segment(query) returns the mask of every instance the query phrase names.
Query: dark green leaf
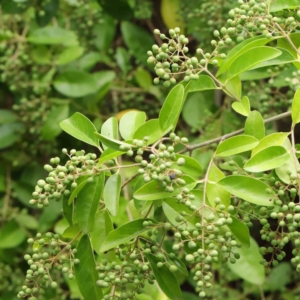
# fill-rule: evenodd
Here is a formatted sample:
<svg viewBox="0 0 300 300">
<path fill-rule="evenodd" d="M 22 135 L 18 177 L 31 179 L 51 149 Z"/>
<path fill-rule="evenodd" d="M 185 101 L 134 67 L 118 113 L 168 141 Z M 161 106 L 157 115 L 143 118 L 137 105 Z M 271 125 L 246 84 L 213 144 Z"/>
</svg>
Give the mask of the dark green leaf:
<svg viewBox="0 0 300 300">
<path fill-rule="evenodd" d="M 116 173 L 111 176 L 110 176 L 105 184 L 103 196 L 104 201 L 107 209 L 111 214 L 111 215 L 115 216 L 118 214 L 119 206 L 119 202 L 121 187 L 121 177 L 119 173 Z"/>
<path fill-rule="evenodd" d="M 146 221 L 152 221 L 152 223 L 156 222 L 150 219 L 138 219 L 125 224 L 110 232 L 100 248 L 100 252 L 104 252 L 116 247 L 120 245 L 128 242 L 133 239 L 137 237 L 148 230 L 150 229 L 144 226 L 143 227 L 143 222 Z"/>
<path fill-rule="evenodd" d="M 8 147 L 12 145 L 17 141 L 18 141 L 21 135 L 21 130 L 23 127 L 21 123 L 8 123 L 0 125 L 0 141 L 1 141 L 0 145 L 0 149 L 3 149 Z"/>
<path fill-rule="evenodd" d="M 55 79 L 53 83 L 55 89 L 62 94 L 68 97 L 76 98 L 85 96 L 91 94 L 95 93 L 98 89 L 97 83 L 94 77 L 90 74 L 84 71 L 78 71 L 72 70 L 74 71 L 66 71 L 58 75 Z"/>
<path fill-rule="evenodd" d="M 235 217 L 233 216 L 231 216 L 231 217 L 233 221 L 231 224 L 227 224 L 231 232 L 232 232 L 242 245 L 244 247 L 249 248 L 250 246 L 250 235 L 249 228 L 242 222 Z"/>
<path fill-rule="evenodd" d="M 169 269 L 166 264 L 162 265 L 164 266 L 160 268 L 157 267 L 157 263 L 161 260 L 152 254 L 147 254 L 146 256 L 149 262 L 150 262 L 151 268 L 157 281 L 157 282 L 162 290 L 170 299 L 174 300 L 178 300 L 182 299 L 182 295 L 180 287 L 175 276 Z"/>
<path fill-rule="evenodd" d="M 61 122 L 60 123 L 60 127 L 66 132 L 72 136 L 84 142 L 94 146 L 99 147 L 99 144 L 97 136 L 93 133 L 97 130 L 96 129 L 93 123 L 87 118 L 83 115 L 79 113 L 75 113 L 69 118 Z"/>
<path fill-rule="evenodd" d="M 110 15 L 114 18 L 120 20 L 128 20 L 132 18 L 134 14 L 134 13 L 130 6 L 126 0 L 114 0 L 113 2 L 109 0 L 98 0 L 98 1 L 102 7 L 105 12 Z"/>
<path fill-rule="evenodd" d="M 59 0 L 51 0 L 46 2 L 42 2 L 43 4 L 40 8 L 40 10 L 35 10 L 36 12 L 36 17 L 38 22 L 40 26 L 44 26 L 47 25 L 56 14 L 58 10 L 59 6 Z M 45 13 L 42 15 L 38 12 L 42 11 Z"/>
<path fill-rule="evenodd" d="M 83 233 L 87 233 L 92 231 L 93 229 L 96 211 L 100 200 L 103 189 L 104 181 L 105 176 L 103 172 L 98 175 L 94 176 L 91 182 L 88 178 L 88 181 L 82 189 L 77 196 L 76 207 L 76 214 L 78 223 Z"/>
<path fill-rule="evenodd" d="M 17 247 L 19 245 L 26 239 L 26 234 L 23 228 L 20 227 L 16 221 L 12 220 L 4 224 L 0 230 L 0 249 L 11 248 Z"/>
<path fill-rule="evenodd" d="M 96 282 L 99 278 L 96 269 L 96 265 L 95 260 L 88 235 L 84 235 L 80 240 L 77 246 L 77 250 L 76 257 L 80 262 L 74 265 L 74 271 L 77 284 L 82 295 L 85 299 L 102 300 L 103 298 L 102 290 L 98 286 L 97 288 Z"/>
</svg>

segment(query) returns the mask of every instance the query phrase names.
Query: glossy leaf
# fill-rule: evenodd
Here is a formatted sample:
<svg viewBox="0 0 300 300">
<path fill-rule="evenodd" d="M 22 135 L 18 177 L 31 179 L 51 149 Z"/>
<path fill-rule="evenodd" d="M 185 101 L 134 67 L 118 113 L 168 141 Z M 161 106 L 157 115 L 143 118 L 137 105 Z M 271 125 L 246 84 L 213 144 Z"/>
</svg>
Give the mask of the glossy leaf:
<svg viewBox="0 0 300 300">
<path fill-rule="evenodd" d="M 110 139 L 113 139 L 118 140 L 118 122 L 116 118 L 115 117 L 111 117 L 104 122 L 101 128 L 101 135 Z M 104 149 L 106 149 L 108 148 L 104 143 L 103 145 Z"/>
<path fill-rule="evenodd" d="M 153 45 L 154 41 L 153 37 L 146 31 L 140 27 L 132 23 L 126 21 L 121 23 L 121 31 L 126 45 L 130 51 L 133 56 L 141 63 L 146 64 L 147 58 L 148 58 L 147 53 L 148 50 L 151 49 L 152 45 Z"/>
<path fill-rule="evenodd" d="M 82 295 L 85 299 L 102 300 L 103 298 L 102 290 L 96 285 L 96 281 L 99 279 L 98 274 L 96 270 L 96 265 L 94 256 L 90 241 L 88 235 L 84 235 L 80 240 L 77 246 L 76 258 L 80 260 L 79 264 L 74 264 L 74 271 L 77 284 Z"/>
<path fill-rule="evenodd" d="M 274 206 L 273 200 L 276 199 L 276 195 L 274 191 L 264 182 L 254 178 L 246 176 L 233 175 L 224 178 L 219 181 L 218 184 L 220 186 L 224 189 L 231 193 L 231 194 L 244 200 L 258 205 L 265 206 Z"/>
<path fill-rule="evenodd" d="M 240 135 L 233 137 L 229 138 L 221 143 L 217 148 L 216 152 L 216 156 L 229 156 L 237 154 L 251 150 L 258 145 L 259 141 L 254 137 L 247 135 Z"/>
<path fill-rule="evenodd" d="M 105 184 L 103 195 L 104 200 L 107 210 L 112 214 L 110 215 L 116 216 L 118 213 L 119 206 L 119 202 L 121 187 L 121 177 L 119 173 L 116 173 L 111 176 L 110 176 Z"/>
<path fill-rule="evenodd" d="M 242 245 L 244 247 L 249 248 L 250 246 L 250 235 L 249 228 L 242 222 L 235 217 L 233 216 L 231 216 L 232 222 L 231 224 L 227 224 L 230 230 L 235 236 Z"/>
<path fill-rule="evenodd" d="M 252 156 L 253 156 L 257 153 L 269 147 L 274 146 L 278 146 L 282 145 L 285 140 L 289 134 L 290 133 L 277 132 L 264 137 L 264 138 L 260 140 L 259 144 L 252 150 Z"/>
<path fill-rule="evenodd" d="M 251 247 L 247 248 L 243 246 L 240 248 L 236 248 L 235 251 L 240 254 L 240 258 L 236 262 L 235 264 L 228 263 L 227 266 L 237 275 L 246 281 L 256 285 L 262 285 L 265 280 L 265 271 L 263 266 L 259 262 L 261 261 L 262 257 L 259 252 L 259 248 L 257 244 L 252 237 L 250 240 L 250 246 Z"/>
<path fill-rule="evenodd" d="M 170 299 L 174 300 L 178 300 L 182 299 L 182 293 L 179 285 L 175 276 L 169 269 L 165 263 L 161 268 L 157 268 L 157 263 L 160 262 L 159 258 L 158 258 L 152 254 L 146 254 L 147 259 L 150 263 L 151 268 L 154 274 L 156 280 L 158 284 L 161 289 Z"/>
<path fill-rule="evenodd" d="M 180 158 L 184 158 L 185 162 L 185 164 L 181 166 L 178 166 L 177 163 L 173 163 L 171 166 L 171 168 L 177 169 L 181 170 L 184 174 L 186 174 L 195 178 L 199 178 L 203 171 L 203 170 L 199 162 L 195 159 L 186 155 L 176 154 L 176 160 L 178 160 Z"/>
<path fill-rule="evenodd" d="M 269 60 L 278 56 L 282 53 L 279 51 L 280 50 L 265 46 L 260 46 L 251 49 L 245 52 L 235 59 L 230 66 L 228 70 L 227 80 L 228 79 L 230 79 L 246 71 L 251 69 L 260 63 Z"/>
<path fill-rule="evenodd" d="M 113 149 L 109 149 L 109 148 L 105 150 L 101 155 L 98 161 L 98 164 L 100 164 L 107 161 L 122 155 L 123 154 L 127 152 L 118 151 Z"/>
<path fill-rule="evenodd" d="M 216 166 L 213 164 L 209 170 L 207 188 L 207 198 L 211 206 L 213 207 L 217 204 L 215 204 L 215 199 L 218 198 L 221 200 L 221 204 L 225 205 L 225 207 L 228 207 L 230 203 L 230 193 L 225 190 L 221 187 L 217 185 L 217 182 L 224 178 L 225 176 L 221 170 Z"/>
<path fill-rule="evenodd" d="M 225 88 L 224 92 L 229 95 L 229 96 L 238 100 L 240 100 L 241 96 L 241 90 L 242 90 L 240 77 L 238 76 L 234 76 L 236 77 L 231 78 L 228 80 L 225 79 L 227 78 L 224 78 L 220 81 L 225 84 Z"/>
<path fill-rule="evenodd" d="M 232 108 L 238 113 L 244 116 L 249 116 L 250 112 L 250 105 L 249 98 L 246 96 L 244 96 L 239 103 L 238 101 L 232 103 Z"/>
<path fill-rule="evenodd" d="M 146 221 L 150 221 L 154 222 L 153 220 L 149 219 L 139 219 L 127 223 L 110 232 L 104 241 L 100 248 L 100 252 L 104 252 L 116 247 L 129 241 L 137 237 L 143 233 L 149 230 L 150 229 L 144 226 L 143 227 L 143 222 Z"/>
<path fill-rule="evenodd" d="M 93 248 L 99 255 L 100 252 L 100 248 L 102 244 L 106 238 L 109 233 L 109 232 L 113 231 L 113 225 L 109 215 L 107 211 L 106 210 L 102 210 L 102 211 L 97 212 L 95 216 L 95 221 L 93 230 L 91 233 L 91 240 Z"/>
<path fill-rule="evenodd" d="M 212 78 L 206 75 L 199 75 L 199 78 L 195 80 L 192 80 L 190 84 L 187 89 L 188 92 L 196 92 L 208 90 L 213 90 L 218 88 Z"/>
<path fill-rule="evenodd" d="M 184 101 L 184 87 L 180 84 L 174 87 L 169 93 L 160 111 L 159 118 L 159 122 L 161 130 L 163 134 L 163 135 L 170 131 L 170 130 L 175 129 L 179 116 L 181 112 Z"/>
<path fill-rule="evenodd" d="M 62 132 L 62 130 L 60 126 L 59 125 L 60 122 L 66 119 L 69 115 L 69 104 L 65 104 L 63 105 L 52 106 L 51 110 L 42 128 L 41 135 L 44 140 L 52 140 Z"/>
<path fill-rule="evenodd" d="M 188 276 L 189 274 L 186 266 L 179 258 L 175 257 L 171 259 L 170 256 L 167 256 L 167 260 L 169 264 L 173 264 L 177 266 L 179 271 L 185 276 Z"/>
<path fill-rule="evenodd" d="M 245 125 L 244 134 L 252 136 L 260 140 L 265 136 L 265 127 L 263 118 L 259 112 L 257 111 L 251 111 L 249 115 L 246 120 Z"/>
<path fill-rule="evenodd" d="M 96 211 L 100 200 L 103 189 L 104 179 L 105 176 L 103 172 L 98 175 L 94 176 L 92 181 L 88 180 L 88 181 L 84 186 L 77 196 L 76 205 L 76 214 L 78 223 L 83 233 L 90 233 L 93 229 Z"/>
<path fill-rule="evenodd" d="M 61 122 L 60 123 L 60 127 L 66 132 L 72 136 L 88 144 L 98 147 L 99 145 L 98 139 L 94 133 L 96 129 L 94 125 L 90 120 L 80 113 L 75 113 L 69 118 Z"/>
<path fill-rule="evenodd" d="M 293 32 L 295 33 L 290 33 L 288 36 L 288 38 L 282 38 L 278 40 L 278 47 L 283 48 L 290 52 L 296 60 L 299 60 L 298 53 L 296 50 L 297 49 L 300 47 L 300 33 L 298 32 Z M 300 67 L 300 65 L 299 61 L 293 63 L 297 68 L 298 70 Z"/>
<path fill-rule="evenodd" d="M 79 43 L 75 34 L 75 33 L 69 30 L 63 28 L 47 26 L 48 27 L 39 28 L 31 32 L 31 34 L 27 37 L 27 41 L 34 44 L 49 45 L 56 45 L 75 46 Z"/>
<path fill-rule="evenodd" d="M 245 52 L 249 50 L 258 46 L 261 46 L 266 44 L 276 38 L 266 38 L 262 36 L 256 36 L 251 38 L 247 39 L 234 47 L 227 55 L 225 60 L 222 63 L 217 73 L 218 77 L 226 71 L 228 70 L 234 60 Z"/>
<path fill-rule="evenodd" d="M 292 117 L 293 125 L 300 123 L 300 88 L 298 88 L 294 96 L 292 104 Z"/>
<path fill-rule="evenodd" d="M 58 75 L 55 79 L 53 83 L 54 87 L 57 91 L 65 96 L 75 98 L 82 97 L 96 92 L 98 88 L 97 83 L 94 77 L 90 74 L 84 71 L 77 71 L 73 70 L 71 71 L 66 71 Z"/>
<path fill-rule="evenodd" d="M 138 139 L 142 140 L 145 136 L 148 136 L 149 140 L 148 139 L 148 144 L 153 144 L 163 136 L 160 126 L 160 123 L 158 119 L 151 119 L 139 127 L 136 131 L 133 136 L 134 139 Z"/>
<path fill-rule="evenodd" d="M 251 172 L 261 172 L 277 168 L 281 166 L 290 159 L 290 155 L 283 146 L 271 146 L 254 155 L 245 163 L 244 168 L 246 171 Z"/>
<path fill-rule="evenodd" d="M 131 144 L 123 142 L 113 139 L 107 137 L 100 134 L 96 132 L 94 132 L 95 136 L 97 136 L 99 140 L 100 140 L 103 145 L 110 149 L 117 150 L 117 151 L 120 150 L 120 146 L 125 146 L 131 148 L 132 146 Z"/>
<path fill-rule="evenodd" d="M 76 197 L 77 197 L 78 194 L 86 184 L 88 182 L 88 178 L 84 177 L 83 179 L 82 177 L 82 181 L 80 177 L 79 179 L 79 184 L 78 182 L 78 178 L 76 181 L 78 184 L 74 190 L 72 192 L 68 200 L 68 205 L 71 205 Z"/>
<path fill-rule="evenodd" d="M 142 187 L 135 191 L 133 197 L 138 200 L 149 201 L 158 200 L 177 195 L 180 193 L 180 189 L 178 187 L 174 186 L 174 190 L 175 191 L 171 192 L 166 191 L 164 187 L 157 181 L 156 180 L 152 180 L 144 185 Z M 190 184 L 192 189 L 195 185 L 196 180 L 189 176 L 182 176 L 181 178 L 185 180 L 187 185 L 184 187 L 189 187 Z"/>
<path fill-rule="evenodd" d="M 144 112 L 138 111 L 132 111 L 125 113 L 122 117 L 120 121 L 120 133 L 122 137 L 124 140 L 128 140 L 133 139 L 134 134 L 139 127 L 145 123 L 146 119 L 146 115 Z"/>
</svg>

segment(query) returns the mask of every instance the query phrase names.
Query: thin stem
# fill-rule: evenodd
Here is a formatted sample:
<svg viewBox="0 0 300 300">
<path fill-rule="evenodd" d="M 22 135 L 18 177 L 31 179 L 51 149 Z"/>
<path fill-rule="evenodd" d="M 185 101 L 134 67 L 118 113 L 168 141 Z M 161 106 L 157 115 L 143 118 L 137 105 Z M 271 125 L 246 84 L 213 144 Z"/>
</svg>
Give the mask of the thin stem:
<svg viewBox="0 0 300 300">
<path fill-rule="evenodd" d="M 232 137 L 244 132 L 244 129 L 240 129 L 238 130 L 233 132 L 204 142 L 197 144 L 189 146 L 185 146 L 187 147 L 179 152 L 180 153 L 190 152 L 196 149 L 201 148 L 226 139 L 230 137 Z M 291 112 L 289 111 L 269 118 L 264 120 L 264 122 L 265 124 L 274 121 L 281 119 L 282 119 L 291 115 Z"/>
</svg>

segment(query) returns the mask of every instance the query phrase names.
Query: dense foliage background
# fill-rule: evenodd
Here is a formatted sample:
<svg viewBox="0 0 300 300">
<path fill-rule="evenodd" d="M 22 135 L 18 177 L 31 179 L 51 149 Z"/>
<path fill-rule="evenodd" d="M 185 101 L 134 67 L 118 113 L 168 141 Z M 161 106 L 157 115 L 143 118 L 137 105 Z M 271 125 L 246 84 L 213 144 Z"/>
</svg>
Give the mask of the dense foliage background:
<svg viewBox="0 0 300 300">
<path fill-rule="evenodd" d="M 182 34 L 189 38 L 189 53 L 194 56 L 199 46 L 209 59 L 215 45 L 214 41 L 224 27 L 228 36 L 220 47 L 225 54 L 242 41 L 264 33 L 264 26 L 248 25 L 248 31 L 231 29 L 229 18 L 233 18 L 232 9 L 238 7 L 243 1 L 167 0 L 158 1 L 144 0 L 95 0 L 2 0 L 0 11 L 0 224 L 0 299 L 5 300 L 18 299 L 17 295 L 21 290 L 25 296 L 31 294 L 24 285 L 28 266 L 23 256 L 31 252 L 33 238 L 51 232 L 63 236 L 62 240 L 68 240 L 74 233 L 64 232 L 68 225 L 59 201 L 50 201 L 44 209 L 42 205 L 33 206 L 29 203 L 37 182 L 48 175 L 43 165 L 60 160 L 68 160 L 60 151 L 64 148 L 93 152 L 92 146 L 85 144 L 62 131 L 59 123 L 78 111 L 89 118 L 99 132 L 104 122 L 113 116 L 119 121 L 125 113 L 132 110 L 145 111 L 148 119 L 157 118 L 166 97 L 171 89 L 171 80 L 155 84 L 159 75 L 149 63 L 147 52 L 163 45 L 162 36 L 153 34 L 155 27 L 168 36 L 170 28 L 180 27 Z M 224 92 L 220 89 L 208 89 L 188 94 L 178 124 L 176 134 L 188 138 L 190 144 L 198 144 L 242 128 L 246 120 L 232 109 L 232 94 Z M 276 268 L 267 271 L 266 279 L 259 287 L 251 281 L 251 271 L 244 276 L 227 265 L 221 267 L 217 264 L 212 268 L 215 275 L 211 299 L 300 299 L 299 275 L 290 263 L 292 246 L 286 243 L 286 255 L 279 264 L 273 264 Z M 287 50 L 286 56 L 239 75 L 242 81 L 241 92 L 251 98 L 251 109 L 258 109 L 264 119 L 285 112 L 290 108 L 294 94 L 299 85 L 299 61 L 293 65 Z M 44 289 L 37 299 L 83 299 L 72 274 L 60 267 L 51 276 L 56 282 Z M 218 144 L 210 143 L 192 152 L 192 156 L 205 170 Z M 177 275 L 183 291 L 183 299 L 189 300 L 198 299 L 198 293 L 194 292 L 196 282 L 192 275 L 186 276 Z M 259 221 L 247 213 L 241 217 L 261 247 L 266 246 L 259 236 Z M 289 118 L 266 124 L 266 133 L 290 130 L 291 122 Z M 149 285 L 139 299 L 168 299 L 157 285 Z M 120 213 L 111 219 L 115 228 L 128 222 L 130 214 L 126 213 L 126 206 L 120 202 Z M 286 20 L 292 15 L 299 21 L 299 3 L 294 0 L 294 10 L 282 8 L 277 14 L 279 18 Z M 234 173 L 239 162 L 228 159 L 223 162 L 223 169 Z M 209 65 L 210 74 L 216 74 L 218 59 Z M 124 178 L 130 178 L 136 170 L 124 168 Z M 128 154 L 120 163 L 125 165 L 132 163 L 133 159 Z M 191 79 L 178 72 L 177 81 Z M 299 26 L 289 31 L 298 33 Z M 298 36 L 294 43 L 299 47 Z M 245 1 L 253 6 L 255 1 Z"/>
</svg>

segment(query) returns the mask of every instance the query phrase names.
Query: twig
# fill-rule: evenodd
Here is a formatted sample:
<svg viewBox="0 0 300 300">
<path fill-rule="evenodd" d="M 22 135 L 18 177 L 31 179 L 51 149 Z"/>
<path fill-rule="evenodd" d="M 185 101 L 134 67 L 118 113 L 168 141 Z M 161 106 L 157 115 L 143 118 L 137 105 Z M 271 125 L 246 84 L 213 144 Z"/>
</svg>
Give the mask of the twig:
<svg viewBox="0 0 300 300">
<path fill-rule="evenodd" d="M 239 129 L 239 130 L 232 132 L 228 134 L 223 135 L 223 136 L 212 139 L 198 144 L 188 146 L 184 149 L 179 152 L 180 153 L 190 152 L 196 149 L 201 148 L 226 139 L 230 137 L 232 137 L 244 132 L 244 129 Z M 268 123 L 281 119 L 282 119 L 291 115 L 291 113 L 290 111 L 265 119 L 264 122 L 265 124 Z"/>
</svg>

